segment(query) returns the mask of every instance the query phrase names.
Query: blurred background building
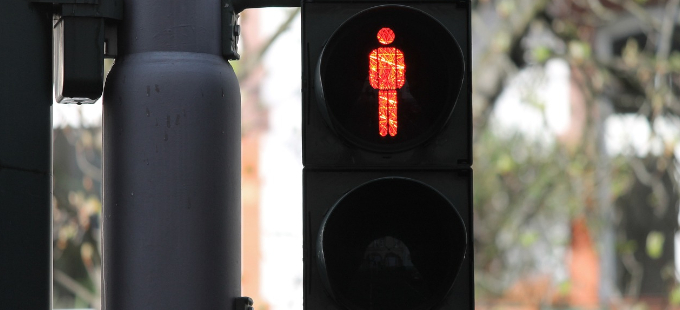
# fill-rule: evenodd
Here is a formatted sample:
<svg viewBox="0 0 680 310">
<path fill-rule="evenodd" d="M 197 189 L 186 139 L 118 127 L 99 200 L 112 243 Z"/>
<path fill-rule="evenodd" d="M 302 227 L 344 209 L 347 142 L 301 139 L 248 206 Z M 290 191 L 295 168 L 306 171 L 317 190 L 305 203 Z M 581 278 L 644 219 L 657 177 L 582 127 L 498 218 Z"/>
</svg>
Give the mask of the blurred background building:
<svg viewBox="0 0 680 310">
<path fill-rule="evenodd" d="M 478 308 L 546 309 L 555 308 L 596 309 L 657 309 L 680 308 L 678 233 L 680 131 L 680 32 L 678 26 L 678 0 L 477 0 L 472 1 L 473 20 L 474 222 L 476 298 Z M 242 102 L 243 294 L 255 298 L 255 309 L 302 309 L 302 267 L 300 43 L 299 11 L 295 9 L 246 10 L 242 15 L 241 61 L 233 62 L 241 84 Z M 101 149 L 101 105 L 84 107 L 56 105 L 54 143 L 54 308 L 99 308 L 100 275 Z"/>
</svg>

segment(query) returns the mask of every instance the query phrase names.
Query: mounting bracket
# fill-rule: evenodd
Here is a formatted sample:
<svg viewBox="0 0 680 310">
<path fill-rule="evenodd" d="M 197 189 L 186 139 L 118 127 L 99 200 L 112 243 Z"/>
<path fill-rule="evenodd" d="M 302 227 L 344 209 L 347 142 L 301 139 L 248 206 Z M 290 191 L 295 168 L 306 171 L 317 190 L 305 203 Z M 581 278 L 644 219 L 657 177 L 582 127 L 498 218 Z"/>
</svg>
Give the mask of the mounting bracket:
<svg viewBox="0 0 680 310">
<path fill-rule="evenodd" d="M 59 103 L 93 103 L 102 96 L 104 80 L 104 58 L 115 58 L 117 54 L 117 24 L 123 17 L 123 0 L 25 0 L 33 3 L 52 4 L 53 28 L 53 78 L 55 99 Z"/>
</svg>

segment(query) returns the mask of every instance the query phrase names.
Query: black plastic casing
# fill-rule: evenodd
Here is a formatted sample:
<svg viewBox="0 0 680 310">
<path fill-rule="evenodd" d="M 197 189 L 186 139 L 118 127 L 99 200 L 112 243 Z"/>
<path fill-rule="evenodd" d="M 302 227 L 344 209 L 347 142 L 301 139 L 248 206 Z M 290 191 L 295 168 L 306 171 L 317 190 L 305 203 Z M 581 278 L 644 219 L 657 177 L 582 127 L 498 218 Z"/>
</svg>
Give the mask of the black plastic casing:
<svg viewBox="0 0 680 310">
<path fill-rule="evenodd" d="M 319 241 L 323 228 L 324 219 L 345 195 L 369 182 L 387 178 L 401 178 L 413 180 L 427 185 L 446 198 L 461 218 L 466 230 L 464 257 L 449 293 L 442 299 L 417 308 L 432 310 L 455 309 L 474 309 L 474 284 L 472 178 L 472 138 L 470 1 L 320 1 L 302 1 L 302 104 L 303 169 L 304 275 L 304 310 L 356 309 L 339 300 L 328 286 L 328 279 L 324 278 Z M 358 13 L 376 7 L 387 5 L 405 6 L 424 12 L 443 25 L 455 39 L 463 54 L 465 69 L 463 82 L 453 110 L 444 126 L 424 142 L 408 149 L 393 151 L 375 150 L 358 145 L 340 135 L 324 115 L 323 104 L 319 96 L 318 69 L 319 59 L 328 41 L 339 27 Z M 376 193 L 376 195 L 387 195 L 390 193 Z"/>
<path fill-rule="evenodd" d="M 321 169 L 314 170 L 305 168 L 303 176 L 304 196 L 303 218 L 304 224 L 303 248 L 304 274 L 304 310 L 322 309 L 331 310 L 357 310 L 345 307 L 328 289 L 327 282 L 319 267 L 319 249 L 317 245 L 321 226 L 325 216 L 346 193 L 365 183 L 379 179 L 395 177 L 406 178 L 427 184 L 448 199 L 462 219 L 466 229 L 467 244 L 464 257 L 452 286 L 444 299 L 436 301 L 434 306 L 427 309 L 438 310 L 450 309 L 465 310 L 474 310 L 474 263 L 472 235 L 473 225 L 472 196 L 472 169 L 427 171 L 399 170 L 342 171 Z M 379 193 L 386 195 L 390 193 Z"/>
</svg>

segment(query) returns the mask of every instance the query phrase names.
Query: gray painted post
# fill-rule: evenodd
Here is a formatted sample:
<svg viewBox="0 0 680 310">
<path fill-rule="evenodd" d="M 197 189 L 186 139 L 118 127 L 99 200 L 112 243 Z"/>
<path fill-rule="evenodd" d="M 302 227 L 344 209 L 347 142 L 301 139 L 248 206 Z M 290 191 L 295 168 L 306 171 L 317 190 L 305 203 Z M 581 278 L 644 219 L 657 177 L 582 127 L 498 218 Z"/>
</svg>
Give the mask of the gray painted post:
<svg viewBox="0 0 680 310">
<path fill-rule="evenodd" d="M 232 309 L 236 298 L 240 296 L 240 96 L 238 83 L 231 65 L 221 57 L 220 0 L 134 0 L 125 2 L 125 13 L 119 29 L 119 55 L 106 83 L 103 102 L 104 134 L 103 286 L 102 305 L 106 310 L 143 309 Z"/>
</svg>

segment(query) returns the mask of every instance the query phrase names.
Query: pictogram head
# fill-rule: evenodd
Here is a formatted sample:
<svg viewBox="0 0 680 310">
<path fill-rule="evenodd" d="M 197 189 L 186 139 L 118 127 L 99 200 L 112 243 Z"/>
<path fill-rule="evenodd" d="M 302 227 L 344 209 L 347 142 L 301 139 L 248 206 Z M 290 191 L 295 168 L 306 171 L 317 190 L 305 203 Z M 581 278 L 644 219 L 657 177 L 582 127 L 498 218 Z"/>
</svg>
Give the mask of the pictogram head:
<svg viewBox="0 0 680 310">
<path fill-rule="evenodd" d="M 377 35 L 378 41 L 382 44 L 386 45 L 391 43 L 395 40 L 395 35 L 392 29 L 386 27 L 381 29 L 380 29 Z"/>
</svg>

